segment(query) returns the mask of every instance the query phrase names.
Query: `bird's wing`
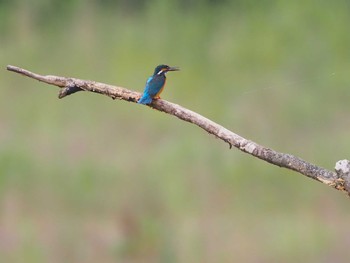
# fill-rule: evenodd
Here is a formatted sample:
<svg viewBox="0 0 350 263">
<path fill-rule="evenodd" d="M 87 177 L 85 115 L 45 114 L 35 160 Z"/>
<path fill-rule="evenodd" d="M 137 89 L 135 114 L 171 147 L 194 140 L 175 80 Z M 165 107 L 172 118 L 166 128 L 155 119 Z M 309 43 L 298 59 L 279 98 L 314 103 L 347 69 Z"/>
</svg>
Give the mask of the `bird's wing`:
<svg viewBox="0 0 350 263">
<path fill-rule="evenodd" d="M 162 88 L 165 82 L 163 79 L 160 79 L 156 77 L 152 77 L 148 82 L 146 86 L 148 87 L 148 94 L 152 97 L 156 96 L 158 93 Z"/>
</svg>

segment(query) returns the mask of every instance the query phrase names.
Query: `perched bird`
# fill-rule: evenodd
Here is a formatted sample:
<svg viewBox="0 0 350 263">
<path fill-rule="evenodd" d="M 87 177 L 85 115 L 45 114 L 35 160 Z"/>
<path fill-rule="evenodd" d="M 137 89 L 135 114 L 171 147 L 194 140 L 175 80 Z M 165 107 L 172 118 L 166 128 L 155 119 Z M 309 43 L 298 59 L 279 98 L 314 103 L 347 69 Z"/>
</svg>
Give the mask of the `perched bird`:
<svg viewBox="0 0 350 263">
<path fill-rule="evenodd" d="M 177 71 L 180 69 L 177 67 L 171 67 L 167 65 L 160 65 L 155 68 L 155 70 L 153 76 L 149 77 L 146 83 L 146 85 L 142 96 L 139 100 L 138 103 L 143 104 L 149 104 L 151 103 L 153 98 L 154 98 L 158 99 L 161 93 L 162 92 L 166 82 L 166 73 L 169 71 Z"/>
</svg>

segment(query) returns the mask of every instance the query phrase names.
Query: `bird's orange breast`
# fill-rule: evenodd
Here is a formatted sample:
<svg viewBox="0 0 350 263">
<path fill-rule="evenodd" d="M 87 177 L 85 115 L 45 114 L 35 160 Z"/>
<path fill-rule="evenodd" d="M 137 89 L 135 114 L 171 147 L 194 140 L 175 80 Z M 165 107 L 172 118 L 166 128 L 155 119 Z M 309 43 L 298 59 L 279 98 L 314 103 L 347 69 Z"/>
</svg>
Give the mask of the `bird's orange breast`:
<svg viewBox="0 0 350 263">
<path fill-rule="evenodd" d="M 165 78 L 163 86 L 161 88 L 155 96 L 155 98 L 159 98 L 161 93 L 162 93 L 162 92 L 164 88 L 166 83 L 166 79 Z"/>
</svg>

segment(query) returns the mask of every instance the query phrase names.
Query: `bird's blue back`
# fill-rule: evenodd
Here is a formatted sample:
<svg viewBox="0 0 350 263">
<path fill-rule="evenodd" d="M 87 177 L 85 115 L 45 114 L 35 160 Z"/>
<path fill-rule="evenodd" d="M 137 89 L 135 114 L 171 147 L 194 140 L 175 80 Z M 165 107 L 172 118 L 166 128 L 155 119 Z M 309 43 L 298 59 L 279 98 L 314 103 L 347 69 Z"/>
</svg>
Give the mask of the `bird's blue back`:
<svg viewBox="0 0 350 263">
<path fill-rule="evenodd" d="M 139 101 L 137 102 L 143 104 L 148 104 L 152 102 L 152 98 L 154 97 L 160 92 L 163 87 L 165 83 L 166 78 L 164 74 L 158 75 L 156 74 L 150 77 L 149 77 L 146 83 L 146 84 L 143 95 Z"/>
</svg>

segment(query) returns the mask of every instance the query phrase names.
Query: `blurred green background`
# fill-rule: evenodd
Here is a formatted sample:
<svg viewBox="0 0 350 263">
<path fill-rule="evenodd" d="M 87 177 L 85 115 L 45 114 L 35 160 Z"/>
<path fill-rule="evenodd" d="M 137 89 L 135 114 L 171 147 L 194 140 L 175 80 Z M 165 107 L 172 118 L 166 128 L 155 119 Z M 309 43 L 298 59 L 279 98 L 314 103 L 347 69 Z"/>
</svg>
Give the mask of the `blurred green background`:
<svg viewBox="0 0 350 263">
<path fill-rule="evenodd" d="M 38 0 L 34 1 L 2 0 L 0 4 L 0 89 L 0 262 L 349 262 L 349 199 L 343 194 L 291 171 L 273 166 L 233 149 L 198 128 L 148 108 L 90 93 L 79 93 L 62 100 L 57 99 L 58 89 L 4 70 L 8 63 L 41 73 L 89 79 L 142 91 L 147 77 L 152 74 L 155 66 L 162 63 L 181 67 L 182 71 L 168 74 L 168 84 L 161 97 L 191 109 L 223 125 L 238 134 L 279 151 L 294 154 L 316 164 L 332 170 L 337 160 L 349 158 L 350 140 L 349 133 L 350 33 L 350 2 L 345 0 L 325 1 L 301 0 L 292 1 L 194 0 L 190 1 L 94 0 Z"/>
</svg>

